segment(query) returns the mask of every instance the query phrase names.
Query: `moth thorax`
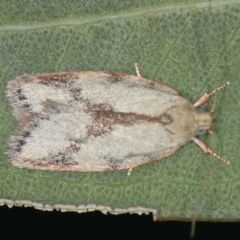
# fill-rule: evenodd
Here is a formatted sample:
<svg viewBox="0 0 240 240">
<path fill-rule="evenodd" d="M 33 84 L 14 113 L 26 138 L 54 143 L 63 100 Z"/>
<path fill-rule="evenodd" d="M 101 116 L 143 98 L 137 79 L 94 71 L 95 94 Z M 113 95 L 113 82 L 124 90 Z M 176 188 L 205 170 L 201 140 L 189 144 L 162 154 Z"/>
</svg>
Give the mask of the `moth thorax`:
<svg viewBox="0 0 240 240">
<path fill-rule="evenodd" d="M 211 118 L 210 113 L 206 112 L 197 112 L 196 121 L 197 125 L 197 129 L 200 130 L 206 129 L 210 129 L 210 128 L 212 124 L 212 116 Z"/>
</svg>

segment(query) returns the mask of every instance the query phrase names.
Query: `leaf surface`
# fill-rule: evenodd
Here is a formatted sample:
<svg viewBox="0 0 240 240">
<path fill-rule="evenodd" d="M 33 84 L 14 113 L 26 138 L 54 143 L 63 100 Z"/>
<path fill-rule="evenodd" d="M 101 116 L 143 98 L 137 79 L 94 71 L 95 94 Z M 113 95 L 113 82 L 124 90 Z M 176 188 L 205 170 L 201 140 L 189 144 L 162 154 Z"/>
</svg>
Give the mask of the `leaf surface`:
<svg viewBox="0 0 240 240">
<path fill-rule="evenodd" d="M 156 219 L 192 219 L 194 214 L 201 220 L 240 220 L 240 189 L 239 132 L 240 128 L 239 115 L 240 109 L 239 105 L 240 93 L 239 81 L 240 71 L 240 47 L 239 43 L 240 33 L 240 1 L 212 1 L 212 7 L 209 13 L 207 1 L 159 1 L 155 0 L 123 1 L 100 0 L 84 1 L 30 1 L 3 0 L 0 4 L 1 17 L 0 22 L 0 145 L 0 201 L 9 205 L 26 205 L 44 209 L 54 209 L 77 211 L 86 211 L 90 209 L 98 209 L 103 211 L 128 212 L 153 212 Z M 204 93 L 212 90 L 216 82 L 220 84 L 229 80 L 230 86 L 219 93 L 217 98 L 216 115 L 217 113 L 214 147 L 215 151 L 229 160 L 230 164 L 226 165 L 206 155 L 192 142 L 184 146 L 174 155 L 164 160 L 136 168 L 129 178 L 125 170 L 119 171 L 96 173 L 62 172 L 21 169 L 12 166 L 6 153 L 8 140 L 18 124 L 11 113 L 11 108 L 5 95 L 6 84 L 10 80 L 25 73 L 45 73 L 65 71 L 111 71 L 135 74 L 134 65 L 136 61 L 139 65 L 141 75 L 147 78 L 165 83 L 178 91 L 183 96 L 193 102 Z M 213 57 L 210 53 L 211 45 L 216 59 L 217 78 L 214 78 Z M 204 105 L 205 110 L 210 110 L 211 102 Z M 202 138 L 210 144 L 210 135 Z M 212 34 L 211 42 L 209 36 L 209 28 Z M 210 16 L 212 20 L 211 26 L 208 20 Z"/>
</svg>

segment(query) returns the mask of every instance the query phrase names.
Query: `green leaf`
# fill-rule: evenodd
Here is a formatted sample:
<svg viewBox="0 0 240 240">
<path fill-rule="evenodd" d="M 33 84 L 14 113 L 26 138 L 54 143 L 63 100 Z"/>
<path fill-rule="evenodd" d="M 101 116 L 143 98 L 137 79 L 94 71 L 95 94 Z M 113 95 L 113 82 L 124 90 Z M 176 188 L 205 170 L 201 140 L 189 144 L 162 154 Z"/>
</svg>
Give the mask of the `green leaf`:
<svg viewBox="0 0 240 240">
<path fill-rule="evenodd" d="M 56 209 L 82 212 L 91 209 L 121 213 L 126 212 L 153 212 L 155 219 L 192 219 L 194 215 L 199 220 L 240 220 L 240 187 L 239 134 L 240 126 L 239 115 L 240 109 L 239 105 L 240 93 L 239 85 L 240 67 L 240 21 L 239 17 L 240 7 L 239 1 L 213 1 L 211 11 L 206 1 L 159 1 L 155 0 L 121 1 L 102 0 L 82 1 L 63 1 L 3 0 L 0 4 L 1 17 L 0 22 L 0 102 L 0 202 L 10 205 L 26 205 L 44 209 Z M 25 73 L 42 73 L 66 71 L 99 71 L 103 70 L 135 74 L 134 65 L 137 61 L 139 65 L 141 75 L 152 80 L 160 81 L 179 91 L 181 95 L 193 102 L 204 93 L 212 90 L 216 84 L 230 81 L 230 86 L 218 93 L 215 113 L 217 114 L 214 147 L 216 152 L 229 160 L 230 164 L 226 165 L 202 152 L 192 141 L 183 147 L 174 155 L 164 160 L 136 168 L 129 178 L 126 170 L 97 173 L 65 172 L 20 169 L 11 165 L 9 157 L 6 155 L 8 139 L 18 124 L 11 113 L 11 108 L 5 95 L 6 84 L 10 80 Z M 215 78 L 213 64 L 215 60 L 217 73 Z M 210 143 L 210 135 L 204 137 L 204 141 Z M 211 102 L 205 105 L 206 110 L 211 109 Z M 213 50 L 211 55 L 211 45 Z"/>
</svg>

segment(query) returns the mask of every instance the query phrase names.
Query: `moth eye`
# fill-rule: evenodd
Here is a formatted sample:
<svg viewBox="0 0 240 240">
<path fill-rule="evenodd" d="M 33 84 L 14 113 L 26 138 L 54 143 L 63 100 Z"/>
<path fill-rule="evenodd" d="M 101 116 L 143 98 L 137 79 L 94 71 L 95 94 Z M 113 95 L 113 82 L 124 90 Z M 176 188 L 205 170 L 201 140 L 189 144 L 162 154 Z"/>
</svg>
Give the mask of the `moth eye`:
<svg viewBox="0 0 240 240">
<path fill-rule="evenodd" d="M 206 112 L 202 107 L 198 107 L 200 108 L 197 108 L 197 112 Z"/>
<path fill-rule="evenodd" d="M 197 136 L 202 136 L 206 134 L 207 130 L 208 129 L 201 129 L 203 130 L 198 130 L 196 133 Z"/>
</svg>

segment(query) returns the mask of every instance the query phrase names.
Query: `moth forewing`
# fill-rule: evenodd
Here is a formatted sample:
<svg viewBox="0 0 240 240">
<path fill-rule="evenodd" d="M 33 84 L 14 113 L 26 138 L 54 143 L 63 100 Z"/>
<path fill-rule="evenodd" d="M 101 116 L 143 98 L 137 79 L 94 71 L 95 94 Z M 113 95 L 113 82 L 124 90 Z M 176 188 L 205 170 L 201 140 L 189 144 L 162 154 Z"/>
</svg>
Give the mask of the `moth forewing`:
<svg viewBox="0 0 240 240">
<path fill-rule="evenodd" d="M 18 131 L 10 143 L 10 153 L 13 164 L 22 167 L 49 169 L 85 171 L 102 171 L 120 169 L 127 169 L 164 158 L 172 154 L 181 146 L 191 139 L 192 134 L 195 130 L 193 125 L 194 117 L 185 117 L 185 124 L 192 126 L 181 133 L 176 117 L 187 109 L 191 112 L 195 111 L 190 102 L 178 95 L 175 91 L 163 84 L 155 82 L 139 77 L 116 73 L 95 72 L 81 72 L 77 73 L 63 73 L 36 75 L 26 75 L 10 82 L 8 86 L 8 92 L 16 114 L 24 124 L 20 124 Z M 15 94 L 11 93 L 14 84 Z M 161 141 L 162 137 L 167 141 Z M 34 150 L 35 146 L 39 149 Z"/>
<path fill-rule="evenodd" d="M 207 146 L 199 143 L 194 136 L 198 130 L 211 128 L 212 120 L 209 114 L 198 112 L 188 100 L 182 97 L 174 90 L 166 85 L 142 78 L 136 65 L 137 76 L 119 73 L 97 72 L 79 72 L 25 75 L 9 82 L 8 87 L 8 95 L 13 106 L 15 115 L 20 121 L 16 134 L 11 138 L 9 151 L 12 162 L 15 166 L 53 170 L 88 171 L 102 171 L 126 169 L 131 169 L 137 166 L 163 159 L 173 154 L 182 146 L 192 139 L 206 152 L 214 154 Z"/>
</svg>

